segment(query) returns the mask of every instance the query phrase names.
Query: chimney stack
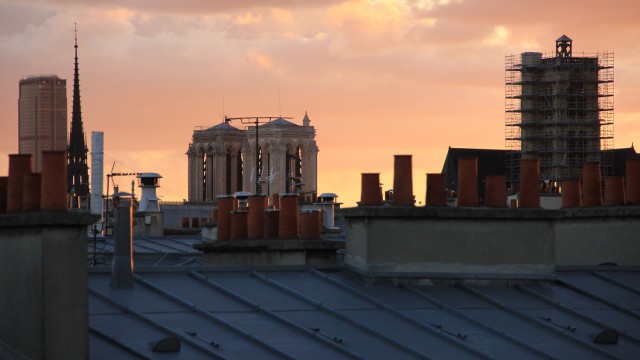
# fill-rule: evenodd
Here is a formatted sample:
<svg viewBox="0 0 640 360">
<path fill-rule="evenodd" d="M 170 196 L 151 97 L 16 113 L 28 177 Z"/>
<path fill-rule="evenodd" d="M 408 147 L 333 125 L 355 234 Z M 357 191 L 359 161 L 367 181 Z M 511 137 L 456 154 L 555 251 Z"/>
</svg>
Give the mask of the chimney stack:
<svg viewBox="0 0 640 360">
<path fill-rule="evenodd" d="M 487 175 L 485 181 L 485 207 L 507 207 L 506 188 L 506 175 Z"/>
<path fill-rule="evenodd" d="M 335 203 L 338 196 L 333 193 L 322 193 L 318 198 L 321 206 L 324 219 L 323 223 L 324 229 L 338 229 L 334 226 L 335 208 Z"/>
<path fill-rule="evenodd" d="M 232 195 L 218 195 L 217 198 L 218 211 L 217 226 L 217 240 L 229 240 L 231 231 L 231 213 L 234 209 L 234 204 L 235 200 Z"/>
<path fill-rule="evenodd" d="M 240 240 L 247 239 L 248 235 L 248 212 L 243 209 L 238 209 L 234 211 L 231 211 L 230 218 L 230 234 L 229 238 L 232 240 Z"/>
<path fill-rule="evenodd" d="M 583 206 L 602 206 L 602 196 L 601 177 L 600 162 L 585 162 L 583 165 Z"/>
<path fill-rule="evenodd" d="M 633 205 L 640 205 L 640 158 L 630 158 L 626 160 L 626 199 L 628 204 Z"/>
<path fill-rule="evenodd" d="M 536 159 L 520 159 L 520 180 L 519 184 L 520 192 L 519 207 L 524 208 L 540 208 L 540 174 L 539 159 L 535 158 Z"/>
<path fill-rule="evenodd" d="M 446 199 L 447 195 L 446 192 L 445 175 L 441 173 L 426 173 L 427 185 L 425 206 L 447 206 Z"/>
<path fill-rule="evenodd" d="M 573 208 L 581 206 L 581 194 L 580 179 L 562 179 L 562 208 Z"/>
<path fill-rule="evenodd" d="M 457 206 L 462 207 L 476 207 L 479 205 L 478 184 L 478 174 L 477 157 L 460 157 L 458 160 L 458 174 L 457 178 L 458 186 L 458 195 Z"/>
<path fill-rule="evenodd" d="M 117 288 L 132 288 L 134 283 L 133 278 L 134 263 L 133 256 L 133 199 L 130 194 L 124 193 L 117 193 L 113 195 L 113 200 L 115 212 L 114 249 L 111 277 L 111 286 Z"/>
<path fill-rule="evenodd" d="M 66 151 L 42 151 L 42 158 L 41 204 L 40 209 L 48 211 L 67 211 L 67 156 Z"/>
<path fill-rule="evenodd" d="M 279 237 L 279 219 L 280 209 L 266 209 L 264 215 L 265 215 L 264 224 L 264 239 L 275 239 Z"/>
<path fill-rule="evenodd" d="M 19 212 L 23 210 L 23 179 L 25 175 L 31 173 L 31 154 L 9 154 L 9 172 L 7 190 L 7 212 Z M 66 189 L 62 191 L 66 196 Z"/>
<path fill-rule="evenodd" d="M 609 206 L 616 206 L 625 205 L 626 201 L 625 199 L 624 184 L 624 176 L 605 176 L 605 182 L 604 205 Z"/>
<path fill-rule="evenodd" d="M 247 235 L 248 239 L 260 239 L 264 238 L 265 219 L 265 215 L 266 203 L 268 199 L 266 195 L 258 194 L 249 197 L 248 227 L 248 231 Z"/>
<path fill-rule="evenodd" d="M 23 211 L 36 211 L 40 210 L 41 196 L 41 173 L 30 173 L 23 176 Z"/>
<path fill-rule="evenodd" d="M 321 233 L 320 210 L 316 209 L 306 209 L 302 210 L 301 219 L 301 238 L 306 240 L 321 239 Z"/>
<path fill-rule="evenodd" d="M 5 213 L 7 209 L 7 193 L 8 177 L 6 176 L 0 176 L 0 214 Z"/>
<path fill-rule="evenodd" d="M 394 155 L 394 179 L 393 188 L 394 192 L 393 199 L 393 205 L 412 206 L 414 205 L 415 201 L 412 184 L 412 155 Z"/>
<path fill-rule="evenodd" d="M 294 193 L 286 193 L 280 195 L 279 233 L 279 239 L 294 239 L 298 238 L 299 219 L 298 204 L 298 194 Z"/>
<path fill-rule="evenodd" d="M 381 194 L 380 185 L 379 173 L 361 173 L 361 199 L 358 204 L 359 206 L 378 205 L 382 205 L 382 198 Z"/>
</svg>

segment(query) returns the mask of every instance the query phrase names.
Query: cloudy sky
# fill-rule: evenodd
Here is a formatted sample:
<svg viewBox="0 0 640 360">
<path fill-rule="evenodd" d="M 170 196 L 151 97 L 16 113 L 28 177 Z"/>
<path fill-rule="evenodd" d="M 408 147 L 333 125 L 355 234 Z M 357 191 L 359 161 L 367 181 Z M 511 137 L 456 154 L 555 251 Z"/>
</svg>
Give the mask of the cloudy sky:
<svg viewBox="0 0 640 360">
<path fill-rule="evenodd" d="M 105 167 L 120 171 L 155 171 L 165 176 L 159 193 L 166 201 L 187 198 L 187 147 L 195 126 L 214 126 L 227 116 L 290 116 L 299 124 L 306 110 L 316 129 L 319 148 L 319 192 L 336 192 L 348 206 L 359 199 L 360 172 L 380 172 L 385 189 L 392 187 L 393 154 L 413 154 L 414 192 L 418 201 L 424 202 L 425 172 L 440 172 L 448 147 L 504 148 L 504 56 L 529 51 L 552 52 L 555 39 L 565 33 L 574 40 L 574 53 L 615 52 L 615 147 L 627 147 L 640 141 L 640 5 L 636 0 L 591 1 L 437 0 L 355 0 L 344 1 L 246 0 L 222 1 L 198 0 L 15 0 L 0 0 L 0 175 L 7 175 L 7 154 L 17 152 L 17 116 L 18 80 L 28 74 L 53 73 L 67 79 L 70 109 L 73 72 L 73 23 L 78 23 L 83 120 L 89 139 L 91 131 L 105 131 Z M 131 180 L 119 179 L 121 187 Z"/>
</svg>

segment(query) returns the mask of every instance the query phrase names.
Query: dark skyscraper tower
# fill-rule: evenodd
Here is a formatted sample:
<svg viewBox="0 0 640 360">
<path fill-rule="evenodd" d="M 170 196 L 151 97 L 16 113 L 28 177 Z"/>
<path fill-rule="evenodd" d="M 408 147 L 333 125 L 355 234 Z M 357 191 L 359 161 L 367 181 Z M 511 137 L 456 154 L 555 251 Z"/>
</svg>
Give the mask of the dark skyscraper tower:
<svg viewBox="0 0 640 360">
<path fill-rule="evenodd" d="M 83 128 L 80 97 L 79 74 L 78 68 L 77 43 L 77 31 L 76 29 L 75 42 L 75 57 L 74 78 L 72 118 L 68 149 L 68 167 L 67 171 L 68 181 L 68 191 L 71 201 L 70 208 L 77 208 L 88 209 L 89 203 L 89 184 L 87 159 L 88 149 L 86 145 L 85 136 Z"/>
</svg>

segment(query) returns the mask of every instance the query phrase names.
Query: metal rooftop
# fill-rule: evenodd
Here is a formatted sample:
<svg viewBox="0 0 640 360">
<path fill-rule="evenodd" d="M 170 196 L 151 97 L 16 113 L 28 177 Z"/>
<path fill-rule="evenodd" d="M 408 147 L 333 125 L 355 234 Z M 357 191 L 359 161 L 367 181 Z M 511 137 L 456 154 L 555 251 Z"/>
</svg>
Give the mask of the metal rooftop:
<svg viewBox="0 0 640 360">
<path fill-rule="evenodd" d="M 532 359 L 536 358 L 631 359 L 640 355 L 640 268 L 603 266 L 590 268 L 559 269 L 555 281 L 527 281 L 481 282 L 416 280 L 397 284 L 361 281 L 353 274 L 336 268 L 314 269 L 289 267 L 238 268 L 190 267 L 168 268 L 136 268 L 134 289 L 115 289 L 109 286 L 109 268 L 89 269 L 89 317 L 92 359 L 160 358 L 165 359 L 439 359 Z M 169 337 L 180 339 L 181 350 L 171 353 L 154 353 L 148 344 Z M 600 335 L 599 340 L 618 341 L 610 344 L 593 342 Z"/>
</svg>

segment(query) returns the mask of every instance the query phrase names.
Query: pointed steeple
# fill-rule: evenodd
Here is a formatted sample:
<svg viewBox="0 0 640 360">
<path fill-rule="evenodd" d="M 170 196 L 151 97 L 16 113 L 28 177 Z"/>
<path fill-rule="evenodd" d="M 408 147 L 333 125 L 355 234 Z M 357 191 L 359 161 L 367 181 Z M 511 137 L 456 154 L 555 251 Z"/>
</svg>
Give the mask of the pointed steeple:
<svg viewBox="0 0 640 360">
<path fill-rule="evenodd" d="M 305 115 L 303 119 L 303 126 L 310 126 L 310 120 L 307 114 L 307 111 L 305 111 Z"/>
<path fill-rule="evenodd" d="M 80 93 L 78 59 L 77 28 L 75 28 L 74 61 L 74 75 L 73 98 L 71 129 L 69 138 L 68 153 L 68 190 L 71 200 L 71 208 L 88 208 L 88 203 L 89 185 L 87 159 L 88 148 L 86 144 L 82 118 Z"/>
</svg>

